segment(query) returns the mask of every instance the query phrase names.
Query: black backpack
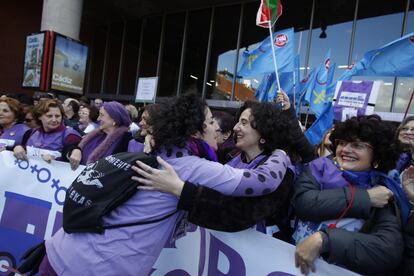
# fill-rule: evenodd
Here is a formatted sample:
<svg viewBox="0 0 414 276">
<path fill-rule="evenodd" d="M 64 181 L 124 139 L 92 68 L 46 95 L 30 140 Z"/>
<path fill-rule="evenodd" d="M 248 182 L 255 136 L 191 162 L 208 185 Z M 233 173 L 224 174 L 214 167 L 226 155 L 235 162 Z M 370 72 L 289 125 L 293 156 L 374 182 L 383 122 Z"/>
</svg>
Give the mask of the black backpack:
<svg viewBox="0 0 414 276">
<path fill-rule="evenodd" d="M 107 214 L 126 201 L 137 192 L 138 182 L 131 180 L 131 176 L 138 175 L 131 168 L 137 159 L 152 167 L 157 168 L 158 164 L 155 157 L 142 153 L 135 153 L 125 152 L 112 155 L 99 160 L 87 166 L 74 181 L 67 191 L 63 211 L 63 227 L 66 233 L 76 233 L 89 232 L 102 234 L 107 229 L 136 225 L 141 224 L 153 223 L 164 219 L 172 214 L 157 220 L 145 222 L 134 222 L 126 224 L 108 225 L 103 225 L 102 217 Z"/>
</svg>

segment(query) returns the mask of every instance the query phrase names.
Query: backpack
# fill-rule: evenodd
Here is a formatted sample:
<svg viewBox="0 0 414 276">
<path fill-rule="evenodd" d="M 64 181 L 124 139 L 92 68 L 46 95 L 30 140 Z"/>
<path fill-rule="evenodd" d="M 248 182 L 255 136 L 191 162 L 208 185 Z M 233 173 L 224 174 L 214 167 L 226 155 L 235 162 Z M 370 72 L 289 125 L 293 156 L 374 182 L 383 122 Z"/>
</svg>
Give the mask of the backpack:
<svg viewBox="0 0 414 276">
<path fill-rule="evenodd" d="M 142 153 L 123 152 L 103 158 L 87 166 L 73 182 L 67 191 L 63 209 L 63 227 L 66 233 L 76 233 L 89 232 L 102 234 L 107 229 L 136 225 L 141 224 L 153 223 L 164 219 L 172 214 L 157 220 L 144 222 L 134 222 L 126 224 L 108 225 L 103 225 L 102 217 L 107 214 L 126 201 L 137 192 L 138 182 L 131 180 L 132 175 L 133 176 L 138 174 L 130 168 L 136 163 L 134 162 L 138 160 L 152 167 L 157 168 L 158 164 L 155 157 Z"/>
</svg>

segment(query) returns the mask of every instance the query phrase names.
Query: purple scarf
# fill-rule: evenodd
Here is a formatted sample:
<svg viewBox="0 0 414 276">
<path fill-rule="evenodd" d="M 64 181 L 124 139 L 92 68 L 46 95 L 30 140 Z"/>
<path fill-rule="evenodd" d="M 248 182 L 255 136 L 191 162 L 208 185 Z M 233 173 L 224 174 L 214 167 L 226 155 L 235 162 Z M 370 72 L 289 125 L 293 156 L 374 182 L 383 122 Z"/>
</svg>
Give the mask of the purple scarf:
<svg viewBox="0 0 414 276">
<path fill-rule="evenodd" d="M 211 161 L 216 161 L 217 163 L 217 156 L 213 149 L 204 141 L 205 140 L 192 138 L 189 141 L 188 146 L 192 154 Z"/>
<path fill-rule="evenodd" d="M 94 162 L 101 158 L 111 155 L 115 149 L 118 145 L 125 133 L 128 132 L 128 127 L 120 126 L 116 130 L 109 134 L 106 134 L 98 128 L 92 131 L 83 138 L 79 145 L 82 151 L 83 156 L 81 160 L 86 161 L 81 163 L 89 164 Z M 95 147 L 91 149 L 87 146 L 92 146 L 97 140 L 101 140 L 103 138 L 102 142 L 101 142 Z"/>
</svg>

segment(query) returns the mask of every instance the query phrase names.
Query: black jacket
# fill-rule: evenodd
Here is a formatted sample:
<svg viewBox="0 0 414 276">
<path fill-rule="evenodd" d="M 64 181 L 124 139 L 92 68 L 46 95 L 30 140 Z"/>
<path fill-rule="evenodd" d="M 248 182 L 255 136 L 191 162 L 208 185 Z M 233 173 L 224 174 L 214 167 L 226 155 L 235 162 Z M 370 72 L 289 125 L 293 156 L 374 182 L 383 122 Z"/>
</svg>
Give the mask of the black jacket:
<svg viewBox="0 0 414 276">
<path fill-rule="evenodd" d="M 329 248 L 326 258 L 329 262 L 343 266 L 358 273 L 367 274 L 381 274 L 392 273 L 397 268 L 401 261 L 404 247 L 400 220 L 396 212 L 395 205 L 391 203 L 382 208 L 372 208 L 367 191 L 358 188 L 356 191 L 354 204 L 344 217 L 361 218 L 367 220 L 360 232 L 353 232 L 341 229 L 328 229 L 327 232 Z M 321 190 L 319 185 L 308 169 L 306 169 L 295 183 L 294 188 L 293 203 L 297 217 L 302 220 L 319 222 L 338 218 L 347 206 L 351 197 L 349 187 Z"/>
</svg>

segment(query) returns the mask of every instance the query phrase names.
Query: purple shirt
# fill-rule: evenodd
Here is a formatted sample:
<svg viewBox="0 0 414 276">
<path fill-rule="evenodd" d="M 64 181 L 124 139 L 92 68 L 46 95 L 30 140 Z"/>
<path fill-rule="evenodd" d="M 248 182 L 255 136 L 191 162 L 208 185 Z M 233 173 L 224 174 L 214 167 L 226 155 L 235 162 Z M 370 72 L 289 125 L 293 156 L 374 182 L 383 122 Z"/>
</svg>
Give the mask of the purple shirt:
<svg viewBox="0 0 414 276">
<path fill-rule="evenodd" d="M 30 128 L 25 124 L 23 124 L 17 123 L 10 127 L 11 128 L 3 129 L 0 133 L 0 139 L 11 140 L 15 141 L 13 146 L 14 146 L 22 144 L 22 140 L 24 135 Z"/>
<path fill-rule="evenodd" d="M 50 132 L 45 132 L 42 127 L 35 129 L 27 141 L 26 146 L 30 146 L 38 148 L 61 152 L 66 144 L 65 143 L 66 138 L 70 135 L 75 135 L 80 139 L 79 133 L 72 128 L 62 125 L 57 129 Z"/>
<path fill-rule="evenodd" d="M 181 218 L 183 212 L 178 212 L 168 218 L 156 223 L 107 230 L 102 235 L 90 233 L 67 234 L 61 229 L 55 234 L 53 238 L 46 241 L 47 254 L 51 265 L 58 275 L 148 275 L 165 244 L 170 241 L 177 223 Z M 175 149 L 171 151 L 162 152 L 160 156 L 169 162 L 174 168 L 181 179 L 186 180 L 215 189 L 227 195 L 251 195 L 262 194 L 264 186 L 270 192 L 276 189 L 282 180 L 276 181 L 271 172 L 274 170 L 275 162 L 267 162 L 254 170 L 244 170 L 238 169 L 189 155 L 188 149 Z M 153 220 L 176 211 L 177 198 L 169 194 L 153 191 L 138 191 L 135 195 L 104 218 L 104 223 L 113 224 Z M 269 158 L 278 161 L 277 170 L 286 171 L 285 165 L 290 164 L 289 158 L 282 152 L 277 152 Z M 263 179 L 258 175 L 263 175 L 265 179 L 260 188 L 255 190 L 259 179 Z"/>
<path fill-rule="evenodd" d="M 144 150 L 144 144 L 139 142 L 134 139 L 131 139 L 128 144 L 128 152 L 143 152 Z"/>
</svg>

